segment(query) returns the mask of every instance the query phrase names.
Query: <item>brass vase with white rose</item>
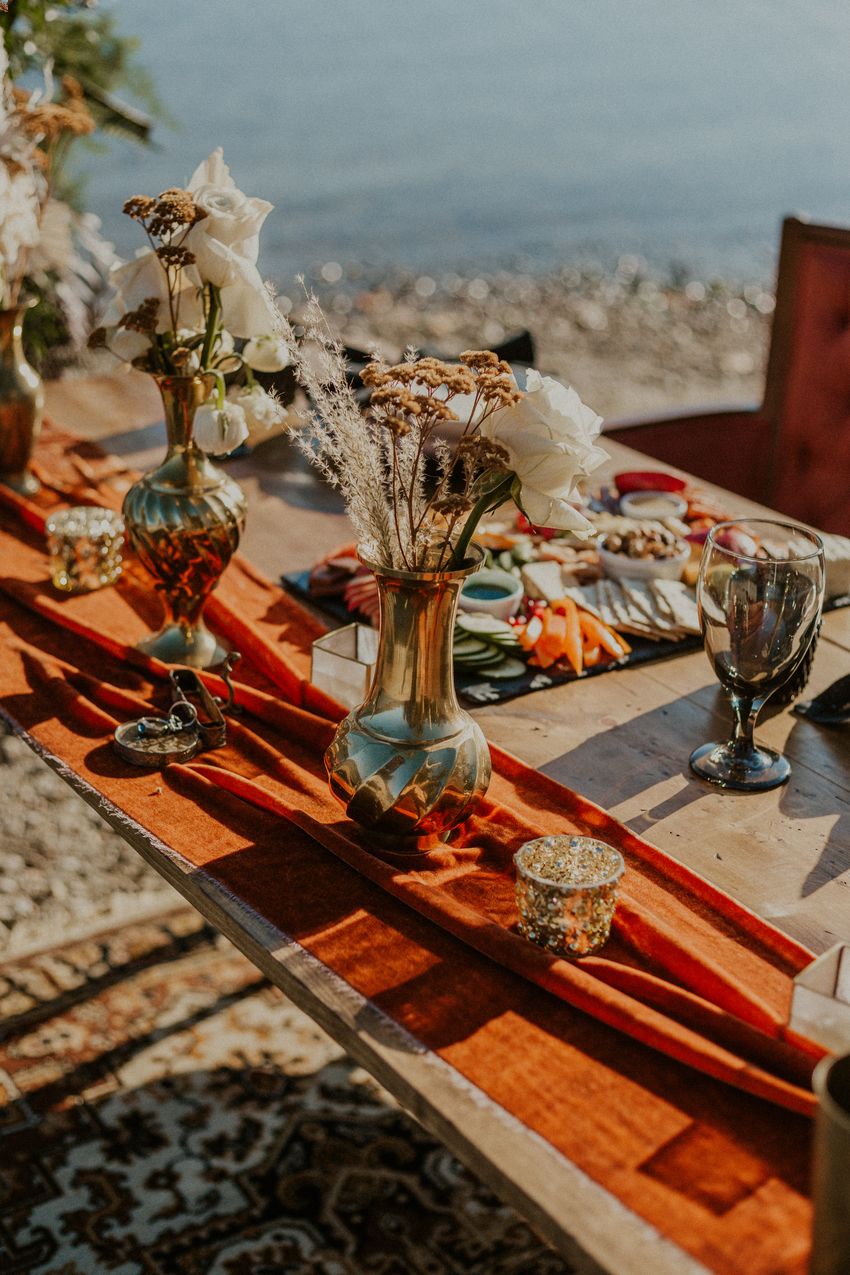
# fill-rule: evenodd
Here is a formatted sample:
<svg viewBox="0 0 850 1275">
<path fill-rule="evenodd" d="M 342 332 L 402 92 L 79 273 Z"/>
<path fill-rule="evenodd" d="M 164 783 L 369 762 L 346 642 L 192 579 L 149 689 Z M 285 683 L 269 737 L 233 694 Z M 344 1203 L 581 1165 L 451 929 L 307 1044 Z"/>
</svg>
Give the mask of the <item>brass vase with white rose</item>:
<svg viewBox="0 0 850 1275">
<path fill-rule="evenodd" d="M 25 358 L 22 340 L 24 316 L 31 302 L 0 309 L 0 482 L 21 494 L 30 495 L 38 491 L 40 485 L 28 467 L 41 426 L 44 402 L 44 390 L 41 378 Z"/>
<path fill-rule="evenodd" d="M 244 524 L 246 504 L 243 490 L 202 452 L 192 438 L 196 409 L 211 396 L 215 378 L 204 374 L 191 376 L 155 375 L 163 402 L 168 445 L 165 461 L 130 487 L 122 507 L 128 538 L 140 562 L 152 576 L 168 612 L 162 629 L 139 644 L 142 650 L 167 662 L 206 669 L 220 663 L 228 652 L 204 624 L 203 609 L 237 547 Z"/>
<path fill-rule="evenodd" d="M 421 854 L 440 844 L 472 812 L 487 790 L 491 773 L 490 751 L 479 725 L 458 705 L 453 678 L 453 634 L 460 590 L 465 579 L 482 565 L 482 551 L 473 545 L 466 565 L 455 571 L 406 571 L 382 568 L 362 559 L 374 572 L 379 589 L 381 614 L 379 646 L 372 684 L 365 702 L 342 721 L 324 758 L 331 789 L 350 817 L 362 826 L 376 846 L 393 855 Z"/>
</svg>

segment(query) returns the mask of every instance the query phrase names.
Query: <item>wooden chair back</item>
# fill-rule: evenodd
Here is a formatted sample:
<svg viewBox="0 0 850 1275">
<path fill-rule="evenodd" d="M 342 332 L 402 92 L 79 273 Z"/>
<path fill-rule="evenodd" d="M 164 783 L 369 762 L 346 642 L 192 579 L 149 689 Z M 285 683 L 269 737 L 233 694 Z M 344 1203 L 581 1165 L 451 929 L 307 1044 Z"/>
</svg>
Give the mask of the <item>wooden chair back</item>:
<svg viewBox="0 0 850 1275">
<path fill-rule="evenodd" d="M 827 530 L 850 534 L 850 228 L 816 225 L 792 216 L 783 222 L 773 330 L 761 414 L 769 429 L 770 446 L 764 459 L 766 470 L 764 497 L 767 503 L 787 514 Z"/>
</svg>

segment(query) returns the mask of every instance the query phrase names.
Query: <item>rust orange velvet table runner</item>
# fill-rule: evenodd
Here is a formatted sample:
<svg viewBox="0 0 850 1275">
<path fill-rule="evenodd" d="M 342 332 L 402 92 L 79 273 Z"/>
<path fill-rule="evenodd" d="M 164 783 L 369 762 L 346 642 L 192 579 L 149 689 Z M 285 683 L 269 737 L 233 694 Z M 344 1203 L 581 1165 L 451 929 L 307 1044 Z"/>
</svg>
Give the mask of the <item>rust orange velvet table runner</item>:
<svg viewBox="0 0 850 1275">
<path fill-rule="evenodd" d="M 785 1032 L 792 975 L 811 958 L 805 950 L 625 828 L 604 811 L 496 749 L 488 799 L 455 843 L 416 871 L 395 867 L 375 857 L 327 793 L 321 760 L 338 710 L 306 680 L 310 643 L 321 627 L 305 610 L 240 560 L 232 564 L 208 610 L 209 622 L 245 656 L 238 670 L 238 697 L 246 712 L 230 725 L 228 747 L 154 776 L 131 768 L 114 755 L 109 739 L 117 722 L 167 704 L 166 668 L 132 650 L 134 642 L 159 621 L 159 604 L 140 568 L 131 561 L 118 588 L 74 598 L 59 597 L 47 582 L 42 530 L 44 514 L 54 502 L 119 504 L 128 477 L 90 446 L 48 429 L 37 456 L 45 491 L 33 502 L 6 495 L 0 515 L 0 703 L 10 719 L 199 871 L 207 873 L 300 943 L 523 1122 L 677 1243 L 717 1272 L 803 1272 L 807 1247 L 806 1163 L 811 1109 L 810 1072 L 821 1051 Z M 600 955 L 577 962 L 557 961 L 516 934 L 511 854 L 526 838 L 565 829 L 592 833 L 620 847 L 628 866 L 612 939 Z"/>
</svg>

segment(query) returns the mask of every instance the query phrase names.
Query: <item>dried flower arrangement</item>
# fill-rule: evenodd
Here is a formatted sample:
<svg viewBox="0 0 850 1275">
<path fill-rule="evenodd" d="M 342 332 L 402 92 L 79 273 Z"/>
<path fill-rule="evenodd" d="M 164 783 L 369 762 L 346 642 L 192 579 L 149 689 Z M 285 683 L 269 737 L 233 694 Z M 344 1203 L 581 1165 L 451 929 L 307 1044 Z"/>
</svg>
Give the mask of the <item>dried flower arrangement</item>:
<svg viewBox="0 0 850 1275">
<path fill-rule="evenodd" d="M 141 226 L 149 243 L 133 260 L 119 265 L 110 278 L 116 293 L 99 328 L 92 333 L 90 345 L 107 349 L 135 367 L 161 376 L 210 375 L 216 380 L 214 394 L 195 414 L 195 440 L 201 448 L 219 455 L 232 450 L 247 438 L 282 421 L 284 412 L 277 400 L 254 381 L 253 371 L 274 372 L 286 367 L 290 359 L 273 296 L 258 271 L 259 231 L 272 207 L 267 201 L 247 196 L 236 187 L 219 148 L 195 171 L 186 189 L 171 187 L 155 197 L 137 194 L 126 201 L 123 211 Z M 244 342 L 237 352 L 236 339 Z"/>
<path fill-rule="evenodd" d="M 377 358 L 362 372 L 362 382 L 372 390 L 369 409 L 364 415 L 349 384 L 342 347 L 332 335 L 316 299 L 310 297 L 303 316 L 304 335 L 299 343 L 289 329 L 296 374 L 313 402 L 309 426 L 295 437 L 299 447 L 343 498 L 364 558 L 375 566 L 412 571 L 455 570 L 464 563 L 476 527 L 483 516 L 511 498 L 533 524 L 582 531 L 591 527 L 573 503 L 576 482 L 607 457 L 594 443 L 603 422 L 572 390 L 531 370 L 523 393 L 509 366 L 490 350 L 462 353 L 459 365 L 410 354 L 404 362 L 389 366 Z M 458 438 L 451 444 L 441 433 L 449 422 Z"/>
<path fill-rule="evenodd" d="M 63 159 L 72 140 L 91 133 L 95 126 L 84 100 L 79 84 L 69 75 L 62 79 L 60 99 L 51 101 L 46 93 L 29 92 L 9 83 L 4 45 L 0 38 L 0 306 L 17 306 L 33 253 L 40 243 L 44 214 L 54 206 L 53 189 Z"/>
</svg>

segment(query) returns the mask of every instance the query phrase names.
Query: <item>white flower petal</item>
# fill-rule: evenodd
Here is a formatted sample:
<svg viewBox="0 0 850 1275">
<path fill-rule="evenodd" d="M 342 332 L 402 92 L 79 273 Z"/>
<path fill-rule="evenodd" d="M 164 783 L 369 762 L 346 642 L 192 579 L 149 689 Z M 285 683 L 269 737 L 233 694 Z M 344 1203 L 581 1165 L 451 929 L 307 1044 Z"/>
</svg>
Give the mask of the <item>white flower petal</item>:
<svg viewBox="0 0 850 1275">
<path fill-rule="evenodd" d="M 194 440 L 199 448 L 214 455 L 223 455 L 232 451 L 248 438 L 248 429 L 244 411 L 239 405 L 228 401 L 222 409 L 217 408 L 214 402 L 207 402 L 199 407 L 195 413 L 193 434 Z"/>
<path fill-rule="evenodd" d="M 274 373 L 282 370 L 289 365 L 291 358 L 289 349 L 285 341 L 278 336 L 267 333 L 258 336 L 247 342 L 242 352 L 243 359 L 253 370 L 268 373 Z"/>
<path fill-rule="evenodd" d="M 279 402 L 258 385 L 243 387 L 229 391 L 228 401 L 241 409 L 244 415 L 249 435 L 252 440 L 267 433 L 273 428 L 283 423 L 286 418 L 286 411 Z"/>
<path fill-rule="evenodd" d="M 593 524 L 572 505 L 565 501 L 527 487 L 523 486 L 521 495 L 522 509 L 535 527 L 574 531 L 578 533 L 585 533 L 594 531 Z"/>
</svg>

